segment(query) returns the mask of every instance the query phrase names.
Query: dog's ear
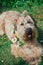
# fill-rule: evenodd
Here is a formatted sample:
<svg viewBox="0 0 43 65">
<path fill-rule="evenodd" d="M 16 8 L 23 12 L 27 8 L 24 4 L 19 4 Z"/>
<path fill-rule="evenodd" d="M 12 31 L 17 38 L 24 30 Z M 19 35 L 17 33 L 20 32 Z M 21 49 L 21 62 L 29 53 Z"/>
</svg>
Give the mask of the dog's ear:
<svg viewBox="0 0 43 65">
<path fill-rule="evenodd" d="M 37 21 L 36 21 L 32 15 L 30 13 L 30 17 L 31 17 L 33 21 L 35 26 L 36 26 Z"/>
<path fill-rule="evenodd" d="M 25 9 L 22 13 L 22 16 L 26 16 L 28 13 L 27 9 L 26 11 Z"/>
<path fill-rule="evenodd" d="M 14 26 L 14 30 L 17 30 L 17 27 L 15 23 Z"/>
<path fill-rule="evenodd" d="M 14 22 L 14 29 L 17 30 L 17 25 L 18 19 L 15 19 Z"/>
</svg>

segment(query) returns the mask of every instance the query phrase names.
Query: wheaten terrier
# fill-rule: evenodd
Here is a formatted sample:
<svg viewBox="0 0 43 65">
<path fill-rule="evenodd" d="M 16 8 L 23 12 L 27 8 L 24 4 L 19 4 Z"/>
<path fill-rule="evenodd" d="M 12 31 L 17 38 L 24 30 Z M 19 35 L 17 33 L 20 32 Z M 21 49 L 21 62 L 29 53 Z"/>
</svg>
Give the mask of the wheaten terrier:
<svg viewBox="0 0 43 65">
<path fill-rule="evenodd" d="M 2 13 L 0 16 L 0 35 L 3 35 L 5 33 L 8 37 L 14 44 L 11 45 L 11 53 L 16 57 L 21 57 L 28 62 L 29 62 L 30 65 L 38 65 L 38 64 L 41 60 L 42 50 L 41 45 L 38 44 L 37 39 L 38 35 L 37 30 L 34 23 L 35 23 L 31 17 L 30 17 L 26 11 L 25 10 L 22 14 L 16 11 L 9 11 Z M 17 36 L 14 36 L 14 29 L 16 32 Z M 25 43 L 21 45 L 20 44 L 20 43 Z M 18 38 L 18 40 L 17 40 L 14 38 Z M 16 41 L 15 42 L 15 40 L 16 40 Z"/>
</svg>

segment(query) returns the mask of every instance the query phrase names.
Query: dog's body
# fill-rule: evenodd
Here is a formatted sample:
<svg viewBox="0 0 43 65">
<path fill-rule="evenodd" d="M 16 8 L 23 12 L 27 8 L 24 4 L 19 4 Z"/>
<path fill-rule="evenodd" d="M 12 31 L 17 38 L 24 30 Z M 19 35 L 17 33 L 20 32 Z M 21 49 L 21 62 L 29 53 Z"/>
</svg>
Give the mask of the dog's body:
<svg viewBox="0 0 43 65">
<path fill-rule="evenodd" d="M 3 35 L 5 32 L 6 34 L 11 41 L 13 42 L 11 37 L 12 37 L 14 33 L 13 33 L 15 28 L 16 32 L 17 33 L 20 40 L 25 42 L 25 45 L 21 46 L 20 46 L 17 44 L 16 43 L 11 45 L 11 50 L 12 54 L 16 57 L 20 56 L 21 57 L 25 60 L 27 60 L 31 65 L 35 65 L 39 63 L 37 62 L 40 62 L 41 57 L 42 53 L 42 49 L 40 45 L 38 44 L 36 38 L 37 40 L 37 29 L 35 27 L 34 22 L 31 17 L 27 14 L 26 15 L 26 11 L 25 13 L 24 11 L 22 16 L 19 12 L 15 11 L 7 11 L 9 12 L 5 12 L 0 15 L 0 35 Z M 18 43 L 18 42 L 17 41 L 17 43 Z"/>
</svg>

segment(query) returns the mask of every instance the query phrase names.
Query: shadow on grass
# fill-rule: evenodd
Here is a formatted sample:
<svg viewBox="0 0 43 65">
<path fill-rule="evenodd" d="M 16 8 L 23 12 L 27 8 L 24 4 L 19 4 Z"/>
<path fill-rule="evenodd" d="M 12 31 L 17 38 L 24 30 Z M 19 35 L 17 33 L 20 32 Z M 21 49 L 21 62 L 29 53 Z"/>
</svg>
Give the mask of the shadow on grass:
<svg viewBox="0 0 43 65">
<path fill-rule="evenodd" d="M 37 39 L 38 41 L 41 45 L 43 48 L 43 30 L 42 30 L 38 27 L 36 25 L 38 32 L 38 38 Z M 42 60 L 40 64 L 38 65 L 43 65 L 43 58 L 42 56 Z"/>
<path fill-rule="evenodd" d="M 42 30 L 38 27 L 37 26 L 38 32 L 38 39 L 37 39 L 39 43 L 43 46 L 43 30 Z"/>
</svg>

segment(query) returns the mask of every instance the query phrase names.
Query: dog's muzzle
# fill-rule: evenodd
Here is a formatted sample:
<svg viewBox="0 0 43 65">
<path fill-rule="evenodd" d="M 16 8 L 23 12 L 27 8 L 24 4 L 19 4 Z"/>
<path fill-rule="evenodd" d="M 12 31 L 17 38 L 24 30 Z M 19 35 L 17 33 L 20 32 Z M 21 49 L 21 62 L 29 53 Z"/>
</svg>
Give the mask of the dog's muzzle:
<svg viewBox="0 0 43 65">
<path fill-rule="evenodd" d="M 26 28 L 25 30 L 25 34 L 27 38 L 31 39 L 32 38 L 32 34 L 33 32 L 31 28 Z"/>
</svg>

